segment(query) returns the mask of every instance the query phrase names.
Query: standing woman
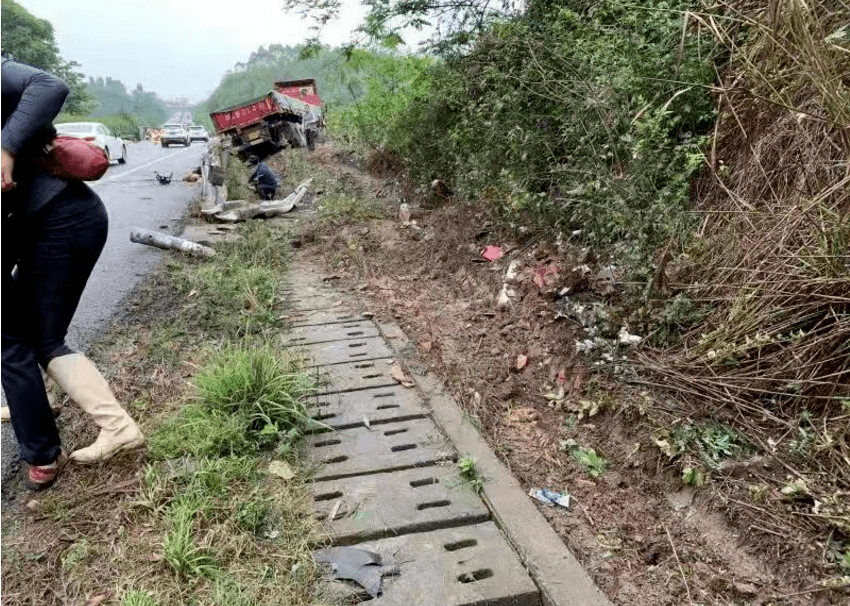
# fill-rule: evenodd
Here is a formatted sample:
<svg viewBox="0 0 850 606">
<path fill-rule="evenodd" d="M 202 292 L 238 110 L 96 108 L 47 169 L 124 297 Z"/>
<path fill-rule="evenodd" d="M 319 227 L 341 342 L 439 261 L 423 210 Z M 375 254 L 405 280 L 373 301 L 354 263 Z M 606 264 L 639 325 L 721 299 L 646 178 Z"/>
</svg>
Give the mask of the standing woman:
<svg viewBox="0 0 850 606">
<path fill-rule="evenodd" d="M 62 180 L 39 166 L 38 160 L 56 133 L 51 123 L 62 107 L 69 90 L 62 79 L 6 58 L 2 59 L 2 315 L 2 382 L 22 459 L 26 464 L 26 485 L 35 490 L 51 486 L 68 457 L 61 451 L 58 433 L 41 376 L 40 367 L 102 428 L 94 444 L 71 453 L 70 459 L 84 464 L 105 460 L 120 450 L 142 446 L 144 439 L 135 422 L 118 403 L 102 375 L 86 357 L 69 349 L 64 340 L 88 279 L 106 241 L 108 222 L 106 211 L 99 197 L 82 182 Z"/>
</svg>

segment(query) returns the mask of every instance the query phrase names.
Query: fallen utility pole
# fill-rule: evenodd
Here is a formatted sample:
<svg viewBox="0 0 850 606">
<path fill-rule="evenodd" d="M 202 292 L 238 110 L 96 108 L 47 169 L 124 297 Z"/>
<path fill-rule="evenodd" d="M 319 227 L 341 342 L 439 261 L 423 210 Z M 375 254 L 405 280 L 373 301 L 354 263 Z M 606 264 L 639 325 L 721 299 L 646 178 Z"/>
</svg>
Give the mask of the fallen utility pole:
<svg viewBox="0 0 850 606">
<path fill-rule="evenodd" d="M 215 255 L 215 250 L 209 247 L 187 240 L 141 228 L 133 228 L 130 233 L 130 239 L 132 242 L 169 250 L 176 250 L 196 256 L 210 257 Z"/>
</svg>

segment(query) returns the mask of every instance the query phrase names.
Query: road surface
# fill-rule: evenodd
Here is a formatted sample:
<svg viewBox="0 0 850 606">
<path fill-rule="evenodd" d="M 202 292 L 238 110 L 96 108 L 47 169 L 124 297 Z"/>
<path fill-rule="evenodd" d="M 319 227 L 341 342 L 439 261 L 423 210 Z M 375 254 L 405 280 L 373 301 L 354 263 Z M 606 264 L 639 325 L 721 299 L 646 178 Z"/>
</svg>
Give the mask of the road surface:
<svg viewBox="0 0 850 606">
<path fill-rule="evenodd" d="M 165 251 L 129 242 L 129 234 L 132 227 L 140 227 L 177 235 L 182 228 L 182 218 L 192 200 L 200 195 L 200 186 L 181 181 L 185 175 L 199 165 L 207 145 L 198 142 L 189 147 L 163 147 L 147 142 L 127 143 L 128 159 L 124 165 L 113 162 L 104 178 L 90 185 L 104 201 L 109 217 L 109 231 L 106 245 L 88 283 L 68 334 L 68 342 L 71 347 L 83 351 L 98 337 L 118 311 L 122 298 L 162 260 Z M 3 505 L 7 503 L 8 478 L 16 469 L 17 446 L 10 423 L 2 423 L 2 463 Z M 167 186 L 160 185 L 155 178 L 155 172 L 166 175 L 173 174 L 173 181 Z"/>
</svg>

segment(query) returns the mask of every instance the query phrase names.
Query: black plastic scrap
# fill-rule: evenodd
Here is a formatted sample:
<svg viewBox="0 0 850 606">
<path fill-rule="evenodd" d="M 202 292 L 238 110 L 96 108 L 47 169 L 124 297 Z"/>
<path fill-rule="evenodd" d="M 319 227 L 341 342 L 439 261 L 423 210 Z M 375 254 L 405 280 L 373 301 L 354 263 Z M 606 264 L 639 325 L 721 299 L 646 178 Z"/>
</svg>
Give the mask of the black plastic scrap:
<svg viewBox="0 0 850 606">
<path fill-rule="evenodd" d="M 399 574 L 399 569 L 397 565 L 388 566 L 382 565 L 382 560 L 379 554 L 361 549 L 350 547 L 336 547 L 317 551 L 314 555 L 315 562 L 331 565 L 334 579 L 351 580 L 363 587 L 374 599 L 382 594 L 382 581 L 384 576 L 394 576 Z"/>
</svg>

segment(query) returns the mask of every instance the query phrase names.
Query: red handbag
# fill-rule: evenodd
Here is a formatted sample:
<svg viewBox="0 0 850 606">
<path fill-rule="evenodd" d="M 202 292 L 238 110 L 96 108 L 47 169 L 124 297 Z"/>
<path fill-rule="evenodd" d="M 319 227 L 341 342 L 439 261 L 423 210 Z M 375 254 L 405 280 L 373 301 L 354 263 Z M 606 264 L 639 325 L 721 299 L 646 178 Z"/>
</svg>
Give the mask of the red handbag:
<svg viewBox="0 0 850 606">
<path fill-rule="evenodd" d="M 45 161 L 46 168 L 54 175 L 63 179 L 83 181 L 92 181 L 97 180 L 105 174 L 109 166 L 109 160 L 105 151 L 99 147 L 88 141 L 70 136 L 56 136 L 47 150 Z"/>
</svg>

